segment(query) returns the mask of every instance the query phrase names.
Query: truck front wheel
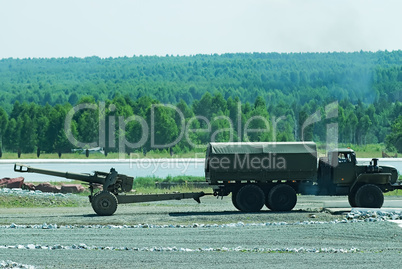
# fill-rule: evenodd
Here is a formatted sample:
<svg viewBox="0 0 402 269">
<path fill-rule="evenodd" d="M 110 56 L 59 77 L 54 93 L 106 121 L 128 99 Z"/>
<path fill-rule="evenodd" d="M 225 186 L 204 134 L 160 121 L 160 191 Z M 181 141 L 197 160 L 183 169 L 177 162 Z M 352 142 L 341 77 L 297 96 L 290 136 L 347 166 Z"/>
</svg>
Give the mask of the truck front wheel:
<svg viewBox="0 0 402 269">
<path fill-rule="evenodd" d="M 356 191 L 350 191 L 348 195 L 348 200 L 351 207 L 357 207 L 356 200 Z"/>
<path fill-rule="evenodd" d="M 240 188 L 236 195 L 236 204 L 238 209 L 244 212 L 259 212 L 264 205 L 265 196 L 264 193 L 261 188 L 256 185 L 252 185 L 250 184 L 244 186 Z"/>
<path fill-rule="evenodd" d="M 383 204 L 384 200 L 384 196 L 382 191 L 378 186 L 371 184 L 365 184 L 358 189 L 356 193 L 355 200 L 357 207 L 374 208 L 381 208 Z"/>
<path fill-rule="evenodd" d="M 268 200 L 269 208 L 273 211 L 289 211 L 293 209 L 297 202 L 297 197 L 296 192 L 291 186 L 284 184 L 281 184 L 274 186 L 270 191 L 268 195 Z"/>
</svg>

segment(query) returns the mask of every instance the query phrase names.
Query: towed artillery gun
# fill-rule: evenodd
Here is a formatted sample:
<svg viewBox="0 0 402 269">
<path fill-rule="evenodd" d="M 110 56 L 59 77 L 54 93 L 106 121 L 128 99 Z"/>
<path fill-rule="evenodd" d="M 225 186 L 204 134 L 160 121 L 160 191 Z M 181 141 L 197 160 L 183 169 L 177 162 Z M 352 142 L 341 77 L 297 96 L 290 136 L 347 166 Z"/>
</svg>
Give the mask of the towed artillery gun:
<svg viewBox="0 0 402 269">
<path fill-rule="evenodd" d="M 205 192 L 183 193 L 159 194 L 135 195 L 126 195 L 132 190 L 134 178 L 126 175 L 120 174 L 113 168 L 111 168 L 109 173 L 105 172 L 96 171 L 92 174 L 63 172 L 32 167 L 22 164 L 14 164 L 14 171 L 25 173 L 36 173 L 81 181 L 89 183 L 90 194 L 89 199 L 93 209 L 98 215 L 107 216 L 114 214 L 118 204 L 134 203 L 169 200 L 193 199 L 200 203 L 200 197 L 204 196 Z M 102 185 L 102 191 L 95 192 L 96 186 L 100 185 Z"/>
</svg>

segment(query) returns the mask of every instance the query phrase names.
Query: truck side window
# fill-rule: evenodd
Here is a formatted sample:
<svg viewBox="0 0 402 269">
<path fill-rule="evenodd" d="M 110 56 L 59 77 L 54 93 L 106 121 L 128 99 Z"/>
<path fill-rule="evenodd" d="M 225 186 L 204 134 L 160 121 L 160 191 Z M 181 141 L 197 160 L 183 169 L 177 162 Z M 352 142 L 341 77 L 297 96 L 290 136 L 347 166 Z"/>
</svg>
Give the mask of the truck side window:
<svg viewBox="0 0 402 269">
<path fill-rule="evenodd" d="M 346 161 L 346 154 L 340 153 L 338 155 L 338 163 L 345 163 Z"/>
<path fill-rule="evenodd" d="M 352 162 L 352 158 L 350 153 L 339 153 L 338 156 L 338 162 L 341 163 L 350 163 Z"/>
</svg>

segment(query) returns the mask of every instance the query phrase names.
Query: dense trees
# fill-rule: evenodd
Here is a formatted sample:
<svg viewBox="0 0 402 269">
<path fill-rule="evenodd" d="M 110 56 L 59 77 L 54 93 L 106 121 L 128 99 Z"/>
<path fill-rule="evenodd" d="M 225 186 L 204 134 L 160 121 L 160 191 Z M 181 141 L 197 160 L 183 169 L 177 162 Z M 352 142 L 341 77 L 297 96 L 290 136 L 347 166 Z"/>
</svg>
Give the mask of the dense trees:
<svg viewBox="0 0 402 269">
<path fill-rule="evenodd" d="M 188 104 L 192 104 L 194 100 L 198 100 L 207 92 L 220 92 L 225 99 L 238 96 L 242 102 L 253 103 L 259 95 L 270 105 L 284 101 L 288 103 L 296 102 L 303 105 L 313 99 L 320 103 L 329 99 L 341 100 L 346 99 L 355 104 L 360 100 L 364 103 L 373 103 L 377 98 L 387 102 L 402 101 L 402 69 L 400 64 L 402 51 L 386 52 L 326 53 L 295 53 L 287 54 L 269 53 L 209 55 L 202 55 L 175 57 L 128 57 L 103 59 L 96 57 L 81 58 L 37 59 L 0 59 L 0 104 L 9 114 L 15 101 L 51 105 L 68 103 L 75 105 L 82 96 L 93 96 L 96 101 L 100 100 L 112 99 L 118 94 L 129 97 L 135 100 L 143 96 L 149 96 L 163 103 L 176 104 L 182 99 Z"/>
<path fill-rule="evenodd" d="M 398 147 L 399 117 L 402 111 L 402 82 L 401 51 L 386 52 L 265 54 L 261 53 L 246 54 L 202 55 L 175 57 L 130 57 L 102 59 L 97 57 L 49 59 L 0 59 L 0 138 L 4 150 L 13 151 L 33 152 L 38 148 L 45 152 L 66 151 L 78 146 L 82 147 L 97 144 L 115 150 L 135 147 L 148 150 L 158 145 L 175 145 L 176 151 L 203 145 L 212 139 L 218 141 L 291 141 L 303 139 L 307 140 L 326 141 L 328 123 L 338 123 L 339 142 L 360 144 L 386 142 L 389 148 Z M 79 141 L 80 145 L 72 145 L 64 131 L 68 112 L 78 106 L 85 107 L 74 113 L 68 129 L 70 136 Z M 339 104 L 336 118 L 329 119 L 326 110 L 327 106 L 335 101 Z"/>
<path fill-rule="evenodd" d="M 396 149 L 398 152 L 402 152 L 402 116 L 399 116 L 396 120 L 392 126 L 392 132 L 386 137 L 386 141 L 389 148 L 392 150 Z"/>
<path fill-rule="evenodd" d="M 402 118 L 399 113 L 402 107 L 402 103 L 396 102 L 381 113 L 376 113 L 380 108 L 377 102 L 371 105 L 359 104 L 354 105 L 346 100 L 328 105 L 319 105 L 313 100 L 301 106 L 282 104 L 268 106 L 262 97 L 257 97 L 254 103 L 241 103 L 239 99 L 230 97 L 226 99 L 219 93 L 211 94 L 206 92 L 199 101 L 195 101 L 190 107 L 182 99 L 177 105 L 163 105 L 157 100 L 145 96 L 136 100 L 118 95 L 114 99 L 96 103 L 93 97 L 84 97 L 78 101 L 75 107 L 69 104 L 50 106 L 15 102 L 9 116 L 0 108 L 2 148 L 8 151 L 34 152 L 38 149 L 47 152 L 67 152 L 76 147 L 86 148 L 100 146 L 107 148 L 108 152 L 116 151 L 130 152 L 148 150 L 163 150 L 174 146 L 175 152 L 184 152 L 196 148 L 204 148 L 208 141 L 286 141 L 303 140 L 327 141 L 328 127 L 331 123 L 336 123 L 338 132 L 338 141 L 344 143 L 356 143 L 360 144 L 386 142 L 391 150 L 396 148 L 401 152 Z M 331 105 L 335 112 L 328 110 Z"/>
</svg>

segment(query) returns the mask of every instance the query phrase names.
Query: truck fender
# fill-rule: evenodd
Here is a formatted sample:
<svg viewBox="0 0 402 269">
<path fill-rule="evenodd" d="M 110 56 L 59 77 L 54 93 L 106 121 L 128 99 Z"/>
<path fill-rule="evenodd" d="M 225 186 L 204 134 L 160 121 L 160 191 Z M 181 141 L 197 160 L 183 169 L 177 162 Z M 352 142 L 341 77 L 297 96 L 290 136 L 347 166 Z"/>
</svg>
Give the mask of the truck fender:
<svg viewBox="0 0 402 269">
<path fill-rule="evenodd" d="M 384 185 L 389 184 L 391 181 L 391 173 L 362 173 L 357 177 L 355 181 L 352 185 L 350 189 L 350 191 L 354 190 L 355 188 L 365 184 Z"/>
</svg>

